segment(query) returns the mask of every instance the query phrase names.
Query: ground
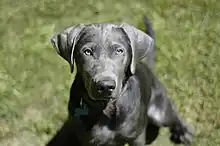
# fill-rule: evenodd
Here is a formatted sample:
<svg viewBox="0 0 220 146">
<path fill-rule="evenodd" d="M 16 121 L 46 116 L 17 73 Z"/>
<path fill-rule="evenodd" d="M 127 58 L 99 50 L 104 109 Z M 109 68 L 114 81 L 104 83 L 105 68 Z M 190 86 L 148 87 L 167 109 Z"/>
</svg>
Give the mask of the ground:
<svg viewBox="0 0 220 146">
<path fill-rule="evenodd" d="M 144 0 L 75 0 L 67 0 L 63 1 L 55 0 L 1 0 L 0 5 L 0 106 L 0 146 L 35 146 L 44 145 L 53 135 L 56 131 L 61 126 L 67 115 L 67 106 L 70 86 L 74 78 L 74 74 L 70 74 L 69 66 L 67 62 L 57 55 L 55 50 L 50 43 L 50 37 L 55 33 L 75 24 L 82 23 L 105 22 L 124 22 L 131 23 L 144 31 L 143 16 L 146 15 L 152 20 L 156 31 L 157 47 L 157 61 L 155 72 L 167 87 L 169 96 L 175 102 L 180 113 L 191 124 L 195 127 L 197 133 L 193 146 L 220 146 L 220 89 L 220 47 L 220 1 L 216 0 L 190 0 L 186 1 L 176 0 L 154 0 L 150 1 Z M 165 128 L 154 144 L 158 146 L 171 145 L 168 139 L 169 136 Z"/>
</svg>

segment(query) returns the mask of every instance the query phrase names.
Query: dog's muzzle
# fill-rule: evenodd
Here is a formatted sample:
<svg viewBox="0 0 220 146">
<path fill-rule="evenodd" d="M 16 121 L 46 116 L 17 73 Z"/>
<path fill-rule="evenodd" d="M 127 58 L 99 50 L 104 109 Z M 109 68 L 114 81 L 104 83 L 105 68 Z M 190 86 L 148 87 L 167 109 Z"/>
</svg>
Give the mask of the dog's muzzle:
<svg viewBox="0 0 220 146">
<path fill-rule="evenodd" d="M 98 93 L 99 94 L 102 96 L 106 97 L 110 97 L 113 91 L 115 90 L 116 86 L 116 82 L 110 77 L 104 77 L 102 78 L 95 83 L 96 84 L 95 86 Z"/>
</svg>

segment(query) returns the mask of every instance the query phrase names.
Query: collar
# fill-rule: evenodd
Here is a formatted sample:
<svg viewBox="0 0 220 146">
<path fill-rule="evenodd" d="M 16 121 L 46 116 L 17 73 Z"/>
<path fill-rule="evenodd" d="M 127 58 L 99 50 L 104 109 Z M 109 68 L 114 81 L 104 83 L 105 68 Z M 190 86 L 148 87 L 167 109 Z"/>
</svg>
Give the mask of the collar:
<svg viewBox="0 0 220 146">
<path fill-rule="evenodd" d="M 80 107 L 75 109 L 74 117 L 75 116 L 79 118 L 81 116 L 88 116 L 89 110 L 88 105 L 84 102 L 82 98 L 81 97 L 80 106 Z"/>
</svg>

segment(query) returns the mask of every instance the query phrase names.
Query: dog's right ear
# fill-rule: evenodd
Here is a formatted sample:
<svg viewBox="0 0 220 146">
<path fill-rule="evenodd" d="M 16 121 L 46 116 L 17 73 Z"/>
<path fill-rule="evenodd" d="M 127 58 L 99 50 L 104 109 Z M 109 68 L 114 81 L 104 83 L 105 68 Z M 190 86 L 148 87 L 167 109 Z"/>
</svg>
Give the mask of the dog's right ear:
<svg viewBox="0 0 220 146">
<path fill-rule="evenodd" d="M 77 25 L 66 29 L 64 31 L 54 35 L 51 39 L 51 42 L 54 48 L 56 49 L 57 53 L 67 61 L 68 61 L 70 65 L 70 69 L 71 73 L 73 72 L 74 68 L 74 61 L 73 54 L 74 50 L 77 40 L 78 36 L 81 31 L 85 26 L 86 25 L 80 24 Z"/>
<path fill-rule="evenodd" d="M 124 31 L 127 35 L 129 39 L 132 51 L 132 56 L 131 60 L 130 69 L 131 74 L 134 74 L 136 69 L 136 66 L 137 62 L 146 56 L 148 52 L 152 50 L 153 49 L 154 41 L 151 37 L 144 32 L 139 29 L 138 29 L 132 25 L 125 23 L 124 23 L 119 26 L 124 30 Z"/>
</svg>

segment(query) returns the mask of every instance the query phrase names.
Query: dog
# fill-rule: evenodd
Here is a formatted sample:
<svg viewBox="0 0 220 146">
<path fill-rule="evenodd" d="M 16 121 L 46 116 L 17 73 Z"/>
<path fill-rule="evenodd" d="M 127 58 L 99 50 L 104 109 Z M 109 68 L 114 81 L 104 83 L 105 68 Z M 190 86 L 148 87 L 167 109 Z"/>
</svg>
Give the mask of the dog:
<svg viewBox="0 0 220 146">
<path fill-rule="evenodd" d="M 69 112 L 69 117 L 64 125 L 54 138 L 48 144 L 48 146 L 62 145 L 93 146 L 104 146 L 123 145 L 127 143 L 132 146 L 143 146 L 151 143 L 156 139 L 160 127 L 169 127 L 171 132 L 171 141 L 177 144 L 181 143 L 187 145 L 191 145 L 194 135 L 193 129 L 180 117 L 175 108 L 174 104 L 167 96 L 165 87 L 156 77 L 151 70 L 155 61 L 145 63 L 145 57 L 149 57 L 155 58 L 155 47 L 153 34 L 149 35 L 129 24 L 124 23 L 122 24 L 97 23 L 95 24 L 80 24 L 69 28 L 53 36 L 51 40 L 54 47 L 59 55 L 65 59 L 70 65 L 70 71 L 73 72 L 75 62 L 77 68 L 77 72 L 70 93 L 70 99 L 68 108 Z M 88 107 L 88 115 L 83 118 L 79 119 L 74 116 L 76 108 L 81 106 L 82 100 Z M 145 16 L 145 23 L 150 21 Z"/>
</svg>

